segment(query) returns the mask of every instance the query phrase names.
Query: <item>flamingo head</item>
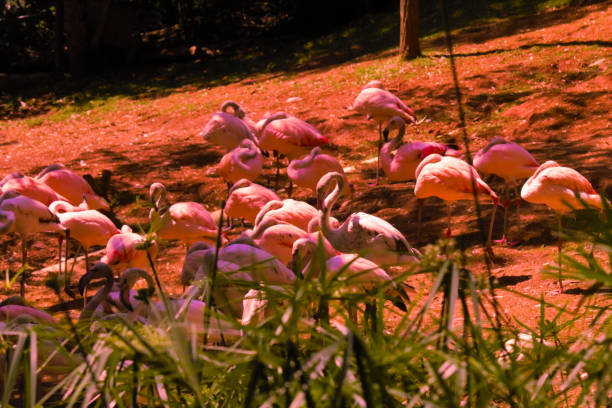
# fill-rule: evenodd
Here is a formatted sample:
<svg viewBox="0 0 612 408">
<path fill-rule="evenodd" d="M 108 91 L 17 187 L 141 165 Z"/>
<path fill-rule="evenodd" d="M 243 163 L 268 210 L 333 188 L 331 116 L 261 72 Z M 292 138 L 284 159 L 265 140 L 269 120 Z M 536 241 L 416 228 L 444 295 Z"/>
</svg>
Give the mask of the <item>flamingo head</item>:
<svg viewBox="0 0 612 408">
<path fill-rule="evenodd" d="M 105 211 L 110 211 L 110 206 L 108 202 L 103 198 L 95 194 L 84 194 L 83 199 L 88 209 L 96 210 L 101 209 Z"/>
</svg>

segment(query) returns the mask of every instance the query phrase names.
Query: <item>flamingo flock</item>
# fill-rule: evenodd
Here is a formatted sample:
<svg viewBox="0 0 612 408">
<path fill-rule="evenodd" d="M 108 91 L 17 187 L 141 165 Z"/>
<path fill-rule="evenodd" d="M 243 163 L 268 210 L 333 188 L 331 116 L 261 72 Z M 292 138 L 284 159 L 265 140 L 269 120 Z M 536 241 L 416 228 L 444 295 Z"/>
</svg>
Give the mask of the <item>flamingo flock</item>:
<svg viewBox="0 0 612 408">
<path fill-rule="evenodd" d="M 188 330 L 201 334 L 204 326 L 202 320 L 204 282 L 217 273 L 224 282 L 211 296 L 220 313 L 248 323 L 254 319 L 252 313 L 266 303 L 256 291 L 248 295 L 249 285 L 290 285 L 297 279 L 317 279 L 323 265 L 313 263 L 313 255 L 321 242 L 328 271 L 355 280 L 351 290 L 368 293 L 381 284 L 386 285 L 387 299 L 402 310 L 408 301 L 402 282 L 397 282 L 395 266 L 418 264 L 422 254 L 409 241 L 413 231 L 401 231 L 385 219 L 363 212 L 355 212 L 340 220 L 331 216 L 337 203 L 351 203 L 353 188 L 339 158 L 323 151 L 333 142 L 308 122 L 283 112 L 272 113 L 255 124 L 236 102 L 228 101 L 209 119 L 201 133 L 204 143 L 217 146 L 226 152 L 216 168 L 218 174 L 228 185 L 225 207 L 211 214 L 203 203 L 191 202 L 168 203 L 166 186 L 157 181 L 150 186 L 152 236 L 136 233 L 129 225 L 116 225 L 104 213 L 112 210 L 107 201 L 96 193 L 83 177 L 60 164 L 51 164 L 33 178 L 16 171 L 0 181 L 0 234 L 15 234 L 20 238 L 22 254 L 21 295 L 26 293 L 28 239 L 39 233 L 55 234 L 59 241 L 72 239 L 84 250 L 86 274 L 80 278 L 79 289 L 82 294 L 93 279 L 105 279 L 105 285 L 87 303 L 80 318 L 84 321 L 110 312 L 125 313 L 133 319 L 154 324 L 161 309 L 169 307 L 177 314 L 187 316 Z M 558 214 L 589 207 L 602 208 L 602 198 L 579 172 L 549 160 L 541 164 L 522 146 L 499 137 L 495 138 L 476 154 L 473 166 L 462 159 L 457 147 L 432 141 L 404 142 L 408 125 L 419 126 L 415 112 L 377 80 L 366 85 L 353 102 L 352 109 L 378 122 L 379 134 L 376 184 L 380 183 L 380 166 L 389 181 L 403 183 L 414 180 L 414 196 L 418 203 L 416 241 L 420 241 L 422 202 L 433 197 L 443 200 L 447 208 L 447 237 L 451 236 L 452 203 L 459 200 L 484 200 L 493 203 L 487 248 L 491 249 L 496 207 L 504 207 L 503 243 L 507 240 L 506 211 L 510 204 L 510 185 L 514 191 L 520 237 L 520 200 L 546 205 Z M 181 271 L 176 276 L 184 286 L 190 286 L 186 297 L 174 299 L 170 305 L 137 303 L 131 288 L 138 279 L 145 279 L 153 292 L 155 288 L 148 271 L 152 270 L 160 246 L 167 241 L 180 241 L 188 248 Z M 238 219 L 249 226 L 238 238 L 229 241 L 217 216 Z M 271 151 L 276 169 L 276 190 L 256 183 L 264 171 L 264 162 Z M 291 184 L 286 198 L 281 198 L 278 183 L 281 157 L 288 158 L 287 174 Z M 479 173 L 501 177 L 506 187 L 503 200 L 481 177 Z M 290 198 L 293 184 L 314 194 L 316 205 Z M 105 247 L 101 261 L 92 265 L 89 258 L 92 247 Z M 65 285 L 68 290 L 71 283 L 66 250 Z M 8 316 L 19 308 L 3 309 L 1 316 Z M 32 318 L 50 320 L 33 309 Z M 240 336 L 233 326 L 227 326 L 232 336 Z M 518 180 L 527 179 L 519 195 Z M 390 142 L 388 138 L 391 132 L 398 132 Z"/>
</svg>

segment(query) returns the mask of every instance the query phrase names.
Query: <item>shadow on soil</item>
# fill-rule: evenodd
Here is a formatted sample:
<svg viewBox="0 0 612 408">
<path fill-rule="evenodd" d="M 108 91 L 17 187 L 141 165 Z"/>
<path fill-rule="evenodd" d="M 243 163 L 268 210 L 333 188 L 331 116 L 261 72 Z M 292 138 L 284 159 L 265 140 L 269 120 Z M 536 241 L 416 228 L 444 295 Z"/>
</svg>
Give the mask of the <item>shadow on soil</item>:
<svg viewBox="0 0 612 408">
<path fill-rule="evenodd" d="M 399 17 L 396 13 L 365 16 L 331 34 L 306 39 L 286 36 L 272 39 L 258 39 L 256 43 L 245 45 L 244 41 L 218 45 L 224 52 L 214 57 L 201 56 L 196 60 L 155 66 L 150 63 L 132 67 L 137 73 L 117 72 L 81 79 L 66 79 L 50 78 L 48 84 L 14 93 L 0 95 L 0 118 L 23 118 L 40 115 L 54 108 L 62 109 L 68 105 L 76 112 L 88 110 L 92 100 L 105 100 L 112 97 L 127 97 L 135 99 L 148 99 L 157 98 L 173 93 L 179 88 L 187 86 L 197 89 L 218 86 L 239 81 L 256 74 L 267 73 L 266 80 L 285 73 L 295 73 L 314 70 L 325 70 L 351 60 L 368 60 L 390 55 L 396 51 L 390 48 L 396 47 L 399 34 Z M 529 30 L 535 30 L 582 18 L 594 8 L 598 10 L 609 6 L 609 1 L 590 7 L 568 7 L 560 9 L 538 12 L 543 1 L 526 2 L 517 0 L 508 2 L 476 2 L 477 7 L 456 7 L 452 10 L 454 27 L 463 27 L 454 36 L 454 43 L 481 42 Z M 422 4 L 421 18 L 422 34 L 427 35 L 439 32 L 441 26 L 437 2 Z M 422 48 L 444 47 L 444 37 L 437 34 L 431 39 L 423 39 Z M 610 41 L 592 41 L 560 43 L 564 45 L 589 45 L 610 47 Z M 23 110 L 21 101 L 36 97 L 39 101 Z M 545 47 L 557 47 L 558 43 L 525 45 L 518 48 Z M 490 23 L 478 23 L 487 20 L 507 17 L 515 14 L 524 15 Z M 507 50 L 494 50 L 486 53 L 502 52 Z"/>
</svg>

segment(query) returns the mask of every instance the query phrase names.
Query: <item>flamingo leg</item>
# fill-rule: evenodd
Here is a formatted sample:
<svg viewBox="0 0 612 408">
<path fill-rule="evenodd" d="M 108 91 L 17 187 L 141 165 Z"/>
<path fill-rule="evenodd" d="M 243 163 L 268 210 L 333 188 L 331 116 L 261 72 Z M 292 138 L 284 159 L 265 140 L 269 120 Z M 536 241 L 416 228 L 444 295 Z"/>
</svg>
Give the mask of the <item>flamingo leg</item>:
<svg viewBox="0 0 612 408">
<path fill-rule="evenodd" d="M 558 241 L 558 254 L 559 276 L 559 284 L 561 293 L 563 293 L 562 271 L 562 263 L 561 265 L 562 257 L 562 247 L 563 241 L 561 237 L 562 231 L 562 220 L 561 215 L 557 215 L 558 221 L 558 234 L 559 232 Z"/>
<path fill-rule="evenodd" d="M 288 197 L 289 198 L 291 198 L 293 188 L 293 184 L 291 179 L 289 179 Z"/>
<path fill-rule="evenodd" d="M 280 158 L 278 153 L 275 149 L 274 151 L 275 162 L 276 168 L 276 173 L 275 186 L 275 190 L 278 190 L 279 180 L 280 162 Z"/>
<path fill-rule="evenodd" d="M 491 218 L 486 245 L 487 248 L 491 248 L 492 242 L 492 236 L 494 223 L 495 219 L 497 204 L 494 203 Z M 505 235 L 504 233 L 504 237 L 505 239 Z"/>
<path fill-rule="evenodd" d="M 451 236 L 451 206 L 450 202 L 446 202 L 447 208 L 447 222 L 448 227 L 446 231 L 446 238 L 450 238 Z"/>
<path fill-rule="evenodd" d="M 516 207 L 517 219 L 518 235 L 520 241 L 521 234 L 520 213 L 521 196 L 520 195 L 517 188 L 516 181 L 513 182 L 513 187 L 515 192 L 516 198 Z"/>
<path fill-rule="evenodd" d="M 25 288 L 26 272 L 26 268 L 27 250 L 26 235 L 22 236 L 22 271 L 20 289 L 20 294 L 23 298 L 25 295 Z"/>
<path fill-rule="evenodd" d="M 417 215 L 417 242 L 421 242 L 421 233 L 422 213 L 422 208 L 424 204 L 424 199 L 417 199 L 417 204 L 418 208 Z"/>
<path fill-rule="evenodd" d="M 69 296 L 74 297 L 74 295 L 70 289 L 69 286 L 71 275 L 68 270 L 68 266 L 69 244 L 69 230 L 66 230 L 66 243 L 65 264 L 65 268 L 64 272 L 65 276 L 64 286 L 64 290 Z M 76 263 L 76 254 L 75 257 L 73 261 L 73 264 L 72 269 L 74 269 L 74 263 Z"/>
<path fill-rule="evenodd" d="M 379 179 L 380 159 L 380 153 L 382 145 L 382 122 L 378 122 L 379 138 L 377 150 L 377 161 L 376 174 L 376 178 L 375 185 L 378 185 Z"/>
<path fill-rule="evenodd" d="M 504 214 L 503 233 L 502 240 L 505 242 L 507 239 L 507 216 L 508 208 L 510 201 L 510 194 L 509 187 L 506 181 L 504 179 L 504 193 L 506 197 L 504 204 Z"/>
<path fill-rule="evenodd" d="M 59 235 L 58 240 L 58 256 L 59 260 L 58 267 L 58 277 L 61 273 L 61 269 L 62 263 L 61 256 L 62 250 L 63 236 L 61 235 Z"/>
</svg>

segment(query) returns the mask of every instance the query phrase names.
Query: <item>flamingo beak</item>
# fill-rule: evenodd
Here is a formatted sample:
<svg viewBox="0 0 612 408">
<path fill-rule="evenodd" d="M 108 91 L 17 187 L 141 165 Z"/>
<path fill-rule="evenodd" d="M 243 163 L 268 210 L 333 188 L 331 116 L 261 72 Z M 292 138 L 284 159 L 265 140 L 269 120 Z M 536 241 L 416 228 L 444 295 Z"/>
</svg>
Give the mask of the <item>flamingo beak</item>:
<svg viewBox="0 0 612 408">
<path fill-rule="evenodd" d="M 382 133 L 384 138 L 384 141 L 387 142 L 388 142 L 389 129 L 387 126 L 383 131 Z"/>
</svg>

